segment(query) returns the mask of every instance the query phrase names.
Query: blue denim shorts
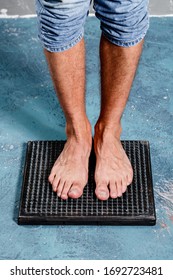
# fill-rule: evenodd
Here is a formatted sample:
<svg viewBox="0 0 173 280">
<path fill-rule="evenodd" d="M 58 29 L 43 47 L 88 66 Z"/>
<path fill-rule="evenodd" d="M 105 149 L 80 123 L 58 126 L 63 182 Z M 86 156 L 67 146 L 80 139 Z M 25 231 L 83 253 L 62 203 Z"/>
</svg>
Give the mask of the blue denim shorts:
<svg viewBox="0 0 173 280">
<path fill-rule="evenodd" d="M 36 4 L 36 9 L 38 21 L 39 36 L 44 48 L 51 52 L 58 52 L 66 50 L 72 47 L 80 41 L 84 34 L 84 26 L 90 8 L 91 0 L 35 0 Z M 128 47 L 135 45 L 143 39 L 147 31 L 149 25 L 148 8 L 148 0 L 94 0 L 94 8 L 96 16 L 100 21 L 100 27 L 104 36 L 112 43 L 119 46 Z"/>
</svg>

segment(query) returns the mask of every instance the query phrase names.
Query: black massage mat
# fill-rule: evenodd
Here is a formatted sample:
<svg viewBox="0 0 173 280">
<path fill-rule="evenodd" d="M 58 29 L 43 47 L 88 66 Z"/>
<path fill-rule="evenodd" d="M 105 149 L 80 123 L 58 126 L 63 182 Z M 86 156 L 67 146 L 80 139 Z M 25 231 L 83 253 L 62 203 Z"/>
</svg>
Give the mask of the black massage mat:
<svg viewBox="0 0 173 280">
<path fill-rule="evenodd" d="M 22 189 L 18 222 L 21 225 L 27 224 L 30 225 L 38 224 L 47 225 L 71 224 L 86 225 L 94 224 L 107 225 L 155 225 L 156 219 L 154 200 L 151 168 L 149 142 L 145 141 L 122 141 L 123 146 L 132 164 L 134 172 L 134 177 L 132 183 L 122 197 L 115 199 L 110 198 L 106 201 L 101 201 L 96 198 L 95 193 L 94 171 L 95 167 L 95 156 L 93 150 L 91 154 L 89 165 L 89 178 L 88 183 L 85 188 L 82 197 L 78 199 L 71 199 L 63 200 L 57 197 L 48 181 L 48 177 L 51 169 L 55 161 L 63 148 L 65 141 L 35 141 L 28 142 L 26 155 Z"/>
</svg>

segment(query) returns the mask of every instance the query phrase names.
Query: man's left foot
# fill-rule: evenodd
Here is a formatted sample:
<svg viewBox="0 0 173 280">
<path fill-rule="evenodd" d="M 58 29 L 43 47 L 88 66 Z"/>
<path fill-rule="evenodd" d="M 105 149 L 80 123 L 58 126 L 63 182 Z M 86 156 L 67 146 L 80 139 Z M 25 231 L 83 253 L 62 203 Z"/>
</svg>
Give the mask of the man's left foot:
<svg viewBox="0 0 173 280">
<path fill-rule="evenodd" d="M 96 156 L 96 163 L 95 176 L 96 188 L 95 192 L 97 197 L 101 200 L 107 200 L 109 197 L 114 198 L 120 197 L 126 190 L 128 185 L 130 185 L 133 179 L 133 170 L 130 162 L 122 146 L 120 139 L 121 130 L 121 126 L 117 127 L 117 129 L 109 127 L 101 127 L 98 123 L 95 128 L 94 145 L 95 152 Z"/>
</svg>

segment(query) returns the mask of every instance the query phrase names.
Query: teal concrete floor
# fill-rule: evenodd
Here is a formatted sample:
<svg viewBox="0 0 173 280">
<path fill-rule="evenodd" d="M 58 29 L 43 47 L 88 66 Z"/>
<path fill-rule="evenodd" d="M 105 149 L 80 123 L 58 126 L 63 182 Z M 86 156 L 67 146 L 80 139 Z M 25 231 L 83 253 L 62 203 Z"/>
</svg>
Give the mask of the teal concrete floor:
<svg viewBox="0 0 173 280">
<path fill-rule="evenodd" d="M 0 46 L 0 174 L 0 259 L 147 259 L 173 259 L 173 126 L 173 18 L 152 18 L 149 31 L 146 38 L 144 49 L 136 77 L 126 109 L 123 116 L 123 129 L 122 139 L 138 139 L 150 141 L 152 162 L 154 189 L 157 217 L 157 225 L 152 227 L 86 226 L 18 226 L 17 219 L 22 181 L 22 176 L 27 140 L 44 140 L 65 139 L 64 127 L 65 121 L 54 91 L 42 50 L 37 38 L 36 18 L 33 19 L 0 19 L 0 26 L 1 39 Z M 99 112 L 99 66 L 98 49 L 100 32 L 98 21 L 93 17 L 88 19 L 86 26 L 87 68 L 87 94 L 86 98 L 88 115 L 93 127 L 97 119 Z"/>
</svg>

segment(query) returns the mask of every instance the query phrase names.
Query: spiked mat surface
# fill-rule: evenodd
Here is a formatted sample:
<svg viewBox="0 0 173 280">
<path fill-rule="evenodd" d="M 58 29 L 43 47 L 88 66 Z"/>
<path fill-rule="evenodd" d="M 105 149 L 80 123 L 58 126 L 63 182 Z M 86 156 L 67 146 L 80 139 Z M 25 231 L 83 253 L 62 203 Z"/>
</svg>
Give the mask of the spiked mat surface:
<svg viewBox="0 0 173 280">
<path fill-rule="evenodd" d="M 22 190 L 18 223 L 21 224 L 94 224 L 117 225 L 154 225 L 156 221 L 152 181 L 149 145 L 148 141 L 122 141 L 123 146 L 132 164 L 134 172 L 134 178 L 132 183 L 122 197 L 115 199 L 110 198 L 106 201 L 101 201 L 96 198 L 95 193 L 94 173 L 95 165 L 95 156 L 93 150 L 91 154 L 89 165 L 89 179 L 81 198 L 77 199 L 71 199 L 63 200 L 57 197 L 48 181 L 48 177 L 51 169 L 55 161 L 63 148 L 65 141 L 35 141 L 28 142 Z"/>
</svg>

